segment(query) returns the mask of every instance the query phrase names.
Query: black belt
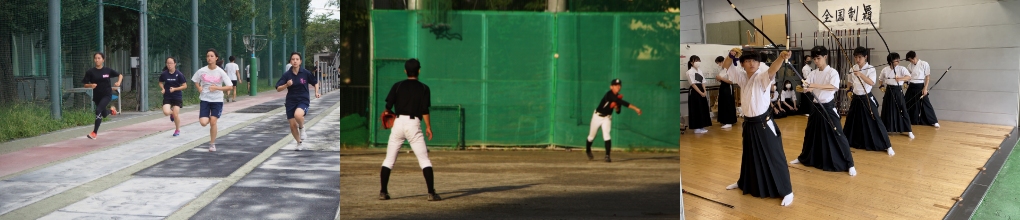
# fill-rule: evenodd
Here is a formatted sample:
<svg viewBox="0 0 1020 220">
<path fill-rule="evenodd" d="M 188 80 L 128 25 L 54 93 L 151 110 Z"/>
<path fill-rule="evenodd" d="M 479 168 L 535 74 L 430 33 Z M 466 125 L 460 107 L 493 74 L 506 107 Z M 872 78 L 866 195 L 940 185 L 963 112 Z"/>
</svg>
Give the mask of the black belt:
<svg viewBox="0 0 1020 220">
<path fill-rule="evenodd" d="M 420 116 L 404 115 L 400 115 L 397 117 L 402 116 L 406 116 L 410 118 L 411 119 L 421 118 Z"/>
<path fill-rule="evenodd" d="M 771 121 L 771 113 L 767 111 L 767 112 L 762 114 L 758 116 L 748 117 L 744 117 L 744 123 L 765 123 L 769 121 Z"/>
<path fill-rule="evenodd" d="M 925 83 L 917 83 L 909 82 L 910 85 L 922 85 Z"/>
<path fill-rule="evenodd" d="M 835 100 L 831 100 L 831 101 L 824 103 L 815 103 L 820 105 L 827 108 L 832 108 L 836 106 L 834 106 Z"/>
</svg>

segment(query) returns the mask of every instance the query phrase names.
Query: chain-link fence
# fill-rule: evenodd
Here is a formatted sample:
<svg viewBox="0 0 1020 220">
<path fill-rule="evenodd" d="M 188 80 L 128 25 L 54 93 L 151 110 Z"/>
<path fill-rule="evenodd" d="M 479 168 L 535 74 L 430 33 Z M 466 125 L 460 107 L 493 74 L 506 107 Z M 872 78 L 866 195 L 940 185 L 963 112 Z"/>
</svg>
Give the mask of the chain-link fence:
<svg viewBox="0 0 1020 220">
<path fill-rule="evenodd" d="M 304 52 L 303 28 L 307 19 L 308 0 L 248 1 L 244 0 L 208 1 L 197 0 L 197 11 L 193 10 L 192 1 L 165 0 L 147 0 L 148 44 L 140 45 L 140 2 L 135 0 L 60 0 L 61 53 L 57 58 L 48 53 L 48 9 L 48 1 L 32 0 L 10 0 L 3 3 L 3 19 L 0 24 L 0 81 L 0 103 L 32 102 L 41 105 L 49 105 L 50 96 L 51 74 L 59 72 L 61 81 L 62 105 L 65 109 L 89 109 L 87 92 L 82 87 L 81 81 L 87 69 L 95 66 L 91 55 L 98 51 L 107 53 L 106 66 L 124 75 L 122 97 L 126 111 L 159 109 L 162 98 L 157 81 L 168 57 L 176 59 L 177 68 L 189 78 L 198 68 L 206 66 L 205 50 L 215 48 L 223 61 L 233 55 L 241 71 L 241 81 L 246 77 L 245 68 L 252 54 L 245 49 L 242 38 L 246 34 L 266 35 L 270 43 L 266 49 L 255 54 L 260 58 L 262 73 L 255 80 L 268 90 L 284 69 L 290 52 Z M 140 74 L 136 57 L 140 57 L 141 45 L 148 48 L 148 73 Z M 185 93 L 185 104 L 197 103 L 197 91 L 189 88 Z M 140 88 L 148 91 L 148 106 L 138 107 Z M 194 50 L 192 15 L 197 13 L 197 54 Z M 48 60 L 60 59 L 60 68 L 55 70 L 48 65 Z M 247 95 L 247 85 L 238 86 L 238 94 Z M 148 76 L 148 85 L 141 85 L 141 76 Z"/>
</svg>

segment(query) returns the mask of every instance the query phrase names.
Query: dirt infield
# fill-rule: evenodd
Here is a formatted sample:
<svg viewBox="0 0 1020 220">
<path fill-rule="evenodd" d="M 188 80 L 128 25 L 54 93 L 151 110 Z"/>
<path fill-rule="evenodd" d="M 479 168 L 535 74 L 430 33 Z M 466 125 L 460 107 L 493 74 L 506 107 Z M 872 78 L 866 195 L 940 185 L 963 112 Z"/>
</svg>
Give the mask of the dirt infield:
<svg viewBox="0 0 1020 220">
<path fill-rule="evenodd" d="M 612 218 L 616 217 L 678 219 L 681 212 L 680 201 L 681 197 L 679 155 L 675 153 L 635 153 L 613 152 L 613 163 L 602 162 L 603 152 L 593 152 L 599 160 L 588 162 L 582 151 L 434 151 L 429 154 L 435 170 L 436 190 L 445 200 L 437 202 L 426 202 L 426 189 L 423 177 L 413 153 L 407 153 L 408 149 L 402 149 L 390 179 L 389 190 L 392 200 L 378 200 L 380 167 L 386 153 L 381 149 L 342 149 L 341 154 L 341 189 L 340 219 L 539 219 Z"/>
</svg>

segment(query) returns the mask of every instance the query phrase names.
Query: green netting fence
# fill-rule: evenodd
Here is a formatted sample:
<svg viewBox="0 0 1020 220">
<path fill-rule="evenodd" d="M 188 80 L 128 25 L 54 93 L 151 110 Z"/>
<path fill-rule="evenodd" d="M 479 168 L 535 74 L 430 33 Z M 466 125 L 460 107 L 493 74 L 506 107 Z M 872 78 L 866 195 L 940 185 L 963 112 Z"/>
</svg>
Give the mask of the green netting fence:
<svg viewBox="0 0 1020 220">
<path fill-rule="evenodd" d="M 600 99 L 609 89 L 609 81 L 614 78 L 622 79 L 624 98 L 644 110 L 644 115 L 640 116 L 626 108 L 623 114 L 614 115 L 612 137 L 615 146 L 676 148 L 679 144 L 680 114 L 679 14 L 666 13 L 571 13 L 460 11 L 449 12 L 442 26 L 417 21 L 421 17 L 414 11 L 376 10 L 372 12 L 373 44 L 373 71 L 371 119 L 377 119 L 385 104 L 383 98 L 395 82 L 405 79 L 402 62 L 410 57 L 422 61 L 421 80 L 431 87 L 433 106 L 462 106 L 464 141 L 469 146 L 484 145 L 508 146 L 547 145 L 584 146 L 593 112 Z M 371 120 L 370 141 L 376 144 L 385 144 L 390 132 L 381 129 L 376 120 Z M 441 133 L 434 130 L 436 136 L 457 136 L 454 132 Z M 600 132 L 595 142 L 603 140 Z"/>
</svg>

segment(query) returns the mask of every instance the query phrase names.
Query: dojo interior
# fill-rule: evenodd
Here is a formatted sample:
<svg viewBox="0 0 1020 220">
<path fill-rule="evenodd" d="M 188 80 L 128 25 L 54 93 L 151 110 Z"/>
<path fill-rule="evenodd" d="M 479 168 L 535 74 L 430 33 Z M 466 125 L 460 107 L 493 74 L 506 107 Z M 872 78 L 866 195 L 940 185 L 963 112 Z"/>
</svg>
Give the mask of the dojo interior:
<svg viewBox="0 0 1020 220">
<path fill-rule="evenodd" d="M 733 6 L 756 25 L 750 25 L 725 0 L 690 0 L 681 3 L 681 87 L 690 88 L 687 61 L 692 55 L 700 56 L 713 119 L 707 133 L 697 134 L 684 123 L 689 122 L 687 89 L 681 97 L 682 125 L 680 148 L 684 215 L 690 219 L 954 219 L 982 218 L 975 214 L 997 176 L 1008 175 L 999 172 L 1016 143 L 1020 98 L 1020 43 L 1015 36 L 1020 35 L 1020 0 L 864 0 L 806 1 L 758 0 L 732 0 Z M 870 51 L 869 63 L 873 65 L 885 64 L 890 50 L 903 56 L 909 51 L 915 51 L 918 58 L 928 62 L 931 68 L 929 98 L 942 127 L 918 125 L 912 127 L 915 139 L 892 133 L 889 137 L 896 155 L 851 148 L 858 175 L 850 176 L 845 172 L 828 172 L 798 164 L 788 165 L 796 199 L 792 206 L 782 207 L 776 198 L 764 199 L 742 194 L 740 190 L 725 190 L 726 186 L 737 180 L 741 161 L 741 118 L 732 128 L 724 129 L 716 119 L 719 81 L 715 79 L 720 68 L 712 61 L 734 47 L 767 53 L 779 51 L 753 27 L 757 27 L 778 44 L 786 45 L 789 30 L 789 49 L 794 55 L 790 60 L 798 69 L 803 66 L 803 58 L 813 46 L 824 45 L 830 50 L 828 64 L 841 72 L 841 87 L 836 93 L 837 107 L 842 115 L 849 106 L 845 58 L 857 46 L 865 47 Z M 791 161 L 800 154 L 808 116 L 792 115 L 775 121 L 781 131 L 786 158 Z M 827 9 L 834 21 L 837 9 L 869 4 L 878 33 L 867 22 L 841 26 L 829 24 L 835 39 L 804 6 L 824 20 Z M 775 77 L 780 86 L 786 79 L 799 86 L 799 77 L 791 71 L 783 70 Z M 880 105 L 884 99 L 877 83 L 872 92 Z"/>
</svg>

